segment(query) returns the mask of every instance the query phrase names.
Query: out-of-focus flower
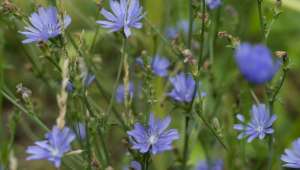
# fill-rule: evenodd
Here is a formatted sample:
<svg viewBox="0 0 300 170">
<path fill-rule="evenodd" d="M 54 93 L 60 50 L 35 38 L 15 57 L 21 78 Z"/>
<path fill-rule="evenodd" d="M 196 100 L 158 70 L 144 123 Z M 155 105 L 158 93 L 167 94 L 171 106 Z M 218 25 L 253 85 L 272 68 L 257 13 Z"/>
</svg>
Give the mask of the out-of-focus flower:
<svg viewBox="0 0 300 170">
<path fill-rule="evenodd" d="M 87 87 L 91 85 L 94 81 L 96 77 L 94 76 L 96 75 L 90 74 L 89 73 L 85 76 L 84 81 L 84 86 Z"/>
<path fill-rule="evenodd" d="M 168 27 L 167 29 L 166 27 L 165 34 L 168 39 L 174 39 L 178 36 L 178 32 L 177 28 L 173 27 Z"/>
<path fill-rule="evenodd" d="M 260 45 L 253 45 L 246 43 L 242 43 L 242 44 L 238 46 L 235 52 L 235 56 L 236 62 L 242 75 L 250 82 L 256 84 L 262 84 L 272 80 L 273 77 L 278 70 L 280 65 L 280 63 L 278 60 L 276 61 L 273 60 L 271 53 L 268 48 L 264 45 L 258 44 Z"/>
<path fill-rule="evenodd" d="M 189 21 L 187 20 L 182 20 L 177 23 L 177 27 L 178 29 L 183 31 L 183 33 L 187 34 L 189 31 Z"/>
<path fill-rule="evenodd" d="M 53 131 L 48 132 L 45 136 L 46 139 L 42 141 L 37 141 L 34 146 L 29 146 L 26 151 L 28 154 L 32 154 L 26 159 L 29 160 L 39 160 L 46 159 L 54 164 L 56 168 L 60 167 L 62 158 L 65 153 L 71 150 L 71 143 L 75 138 L 75 134 L 67 127 L 62 128 L 64 129 L 57 128 L 59 127 L 54 126 L 52 130 Z"/>
<path fill-rule="evenodd" d="M 259 105 L 254 105 L 252 106 L 251 115 L 251 120 L 249 123 L 245 124 L 245 119 L 243 115 L 239 114 L 236 116 L 239 121 L 243 124 L 236 124 L 234 125 L 234 129 L 235 129 L 242 132 L 241 133 L 238 137 L 238 139 L 241 139 L 247 136 L 249 136 L 248 137 L 247 141 L 250 142 L 257 137 L 262 140 L 267 134 L 271 134 L 274 133 L 274 129 L 272 127 L 273 122 L 277 119 L 276 115 L 270 115 L 269 109 L 264 105 L 266 104 L 257 104 Z"/>
<path fill-rule="evenodd" d="M 179 74 L 175 76 L 170 78 L 170 81 L 173 86 L 173 87 L 172 91 L 167 94 L 169 96 L 175 100 L 181 102 L 191 102 L 195 94 L 197 98 L 198 94 L 195 90 L 196 86 L 196 84 L 191 74 L 179 73 Z M 201 92 L 201 97 L 207 96 L 205 92 Z M 199 86 L 201 86 L 201 82 L 199 82 Z"/>
<path fill-rule="evenodd" d="M 151 63 L 151 67 L 154 73 L 159 76 L 164 77 L 168 75 L 168 68 L 170 65 L 170 63 L 168 59 L 160 57 L 161 56 L 157 55 L 152 59 Z"/>
<path fill-rule="evenodd" d="M 136 58 L 135 63 L 140 66 L 143 67 L 144 66 L 144 62 L 142 58 L 141 57 L 137 57 L 139 58 Z"/>
<path fill-rule="evenodd" d="M 71 81 L 68 81 L 66 88 L 66 90 L 69 94 L 70 93 L 74 92 L 75 88 L 75 87 Z"/>
<path fill-rule="evenodd" d="M 84 123 L 79 123 L 75 124 L 74 130 L 75 128 L 75 133 L 78 135 L 81 140 L 85 139 L 86 137 L 86 128 Z"/>
<path fill-rule="evenodd" d="M 195 170 L 223 170 L 223 168 L 224 164 L 222 160 L 217 160 L 210 164 L 207 161 L 203 160 L 199 162 Z"/>
<path fill-rule="evenodd" d="M 163 152 L 172 149 L 172 145 L 173 140 L 179 139 L 179 135 L 176 129 L 172 129 L 166 130 L 166 129 L 169 125 L 171 121 L 171 117 L 166 117 L 165 119 L 161 120 L 155 120 L 153 113 L 150 113 L 150 116 L 148 124 L 146 127 L 139 123 L 136 123 L 133 130 L 127 132 L 130 138 L 130 140 L 133 146 L 131 147 L 134 149 L 139 150 L 140 153 L 145 153 L 150 152 L 151 154 L 155 154 Z"/>
<path fill-rule="evenodd" d="M 116 100 L 118 103 L 122 103 L 124 101 L 125 93 L 125 87 L 122 83 L 122 85 L 119 85 L 117 89 L 116 96 Z M 128 94 L 130 98 L 133 98 L 134 94 L 134 84 L 131 82 L 129 82 L 128 87 Z"/>
<path fill-rule="evenodd" d="M 29 26 L 25 27 L 25 31 L 19 32 L 27 37 L 27 39 L 23 40 L 22 43 L 27 44 L 27 43 L 44 41 L 45 42 L 49 40 L 47 39 L 53 38 L 61 34 L 63 30 L 69 26 L 71 22 L 71 17 L 67 15 L 68 16 L 65 16 L 62 22 L 59 20 L 59 16 L 58 15 L 57 10 L 55 7 L 51 7 L 47 8 L 40 7 L 37 13 L 33 13 L 29 18 L 30 24 Z"/>
<path fill-rule="evenodd" d="M 212 10 L 218 8 L 221 4 L 221 0 L 205 0 L 206 3 L 210 10 L 211 9 Z"/>
<path fill-rule="evenodd" d="M 142 170 L 142 168 L 141 164 L 137 161 L 133 161 L 131 162 L 129 167 L 125 167 L 123 170 Z"/>
<path fill-rule="evenodd" d="M 281 156 L 281 159 L 284 163 L 283 167 L 294 168 L 300 168 L 300 138 L 299 138 L 295 140 L 292 145 L 292 148 L 288 149 L 285 149 L 285 153 Z"/>
<path fill-rule="evenodd" d="M 96 22 L 101 25 L 103 25 L 101 26 L 108 29 L 112 32 L 120 31 L 122 29 L 124 33 L 127 38 L 131 35 L 131 31 L 130 28 L 134 28 L 138 29 L 142 28 L 142 23 L 140 22 L 143 17 L 144 17 L 143 10 L 139 3 L 139 0 L 119 0 L 121 1 L 114 0 L 110 0 L 110 5 L 112 12 L 110 12 L 103 8 L 100 13 L 105 17 L 106 20 L 101 20 Z"/>
</svg>

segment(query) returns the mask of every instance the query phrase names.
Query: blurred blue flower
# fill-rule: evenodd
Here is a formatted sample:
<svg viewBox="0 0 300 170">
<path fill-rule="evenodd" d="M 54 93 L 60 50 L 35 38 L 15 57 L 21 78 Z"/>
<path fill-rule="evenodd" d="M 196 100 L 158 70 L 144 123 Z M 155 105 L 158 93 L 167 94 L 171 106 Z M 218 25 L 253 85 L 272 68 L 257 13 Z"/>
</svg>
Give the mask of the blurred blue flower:
<svg viewBox="0 0 300 170">
<path fill-rule="evenodd" d="M 191 74 L 179 73 L 179 74 L 175 76 L 170 78 L 170 81 L 173 86 L 173 87 L 172 91 L 167 94 L 169 96 L 175 100 L 181 102 L 191 102 L 195 93 L 196 84 Z M 201 96 L 202 97 L 206 96 L 206 93 L 202 91 Z M 201 86 L 201 82 L 199 82 L 199 86 Z M 196 94 L 196 96 L 197 98 L 198 94 Z"/>
<path fill-rule="evenodd" d="M 94 81 L 96 77 L 94 76 L 96 75 L 90 74 L 89 73 L 85 76 L 84 81 L 84 86 L 87 87 L 91 85 Z"/>
<path fill-rule="evenodd" d="M 26 159 L 29 160 L 39 160 L 46 159 L 51 162 L 58 168 L 61 164 L 61 160 L 63 156 L 66 152 L 70 151 L 71 147 L 71 143 L 75 138 L 75 134 L 67 127 L 62 128 L 64 129 L 57 128 L 59 127 L 54 126 L 52 130 L 53 131 L 48 132 L 45 136 L 46 139 L 42 141 L 37 141 L 35 142 L 35 146 L 29 146 L 26 151 L 28 154 L 32 154 Z"/>
<path fill-rule="evenodd" d="M 66 90 L 69 94 L 70 93 L 74 92 L 75 88 L 75 87 L 71 81 L 68 81 L 66 88 Z"/>
<path fill-rule="evenodd" d="M 139 0 L 119 0 L 121 1 L 114 0 L 110 0 L 110 5 L 112 12 L 110 12 L 103 8 L 100 13 L 105 17 L 106 20 L 101 20 L 96 22 L 101 25 L 103 25 L 101 26 L 108 29 L 112 32 L 120 31 L 122 28 L 127 39 L 131 34 L 131 32 L 130 28 L 134 28 L 138 29 L 142 28 L 142 24 L 140 21 L 144 16 L 143 12 L 143 8 L 139 5 Z"/>
<path fill-rule="evenodd" d="M 38 13 L 34 13 L 29 17 L 30 25 L 26 27 L 25 26 L 25 31 L 19 32 L 24 35 L 28 38 L 22 41 L 23 44 L 34 42 L 46 41 L 51 38 L 55 37 L 61 34 L 63 30 L 64 29 L 68 27 L 71 22 L 71 20 L 70 16 L 65 16 L 62 23 L 59 19 L 56 7 L 51 7 L 47 8 L 40 7 L 38 10 Z"/>
<path fill-rule="evenodd" d="M 238 139 L 241 139 L 247 136 L 249 136 L 246 142 L 250 142 L 254 139 L 258 137 L 259 139 L 263 139 L 267 134 L 271 134 L 275 131 L 272 127 L 273 122 L 277 119 L 276 115 L 270 115 L 269 109 L 267 108 L 265 104 L 257 104 L 259 105 L 254 105 L 252 106 L 251 115 L 251 121 L 247 124 L 245 124 L 245 119 L 243 115 L 239 114 L 237 115 L 237 119 L 243 124 L 235 124 L 234 127 L 235 130 L 241 131 L 241 133 L 238 137 Z"/>
<path fill-rule="evenodd" d="M 186 35 L 189 31 L 189 21 L 187 20 L 182 20 L 177 23 L 177 27 L 180 31 L 181 29 Z"/>
<path fill-rule="evenodd" d="M 285 149 L 285 153 L 281 156 L 281 159 L 284 163 L 283 167 L 294 168 L 300 168 L 300 138 L 297 139 L 293 142 L 292 147 L 291 149 Z"/>
<path fill-rule="evenodd" d="M 142 168 L 141 164 L 137 161 L 133 161 L 131 162 L 129 167 L 124 168 L 124 170 L 142 170 Z"/>
<path fill-rule="evenodd" d="M 222 160 L 217 160 L 211 164 L 208 164 L 208 162 L 203 160 L 199 162 L 195 170 L 223 170 L 224 164 Z"/>
<path fill-rule="evenodd" d="M 134 128 L 133 130 L 127 132 L 130 138 L 130 140 L 133 146 L 131 147 L 134 149 L 139 150 L 140 153 L 145 153 L 150 152 L 151 154 L 155 154 L 163 152 L 172 149 L 172 145 L 173 140 L 179 139 L 179 135 L 176 129 L 172 129 L 166 130 L 166 129 L 169 125 L 171 121 L 171 117 L 169 117 L 169 116 L 162 120 L 158 119 L 159 120 L 155 120 L 154 115 L 153 113 L 150 113 L 150 117 L 149 119 L 148 126 L 146 127 L 139 123 L 135 123 Z"/>
<path fill-rule="evenodd" d="M 86 128 L 85 124 L 80 122 L 80 123 L 75 124 L 74 130 L 75 128 L 75 133 L 78 135 L 81 140 L 85 139 L 86 137 Z"/>
<path fill-rule="evenodd" d="M 168 39 L 175 39 L 178 35 L 178 31 L 176 27 L 168 27 L 167 29 L 166 27 L 165 34 Z"/>
<path fill-rule="evenodd" d="M 137 57 L 135 61 L 136 64 L 142 67 L 144 66 L 144 62 L 142 58 L 141 57 Z"/>
<path fill-rule="evenodd" d="M 276 61 L 273 60 L 271 53 L 268 48 L 264 45 L 258 44 L 260 45 L 253 45 L 246 43 L 242 43 L 242 44 L 238 46 L 235 52 L 235 56 L 236 62 L 242 75 L 250 82 L 256 84 L 262 84 L 272 80 L 273 77 L 278 70 L 280 65 L 280 63 L 278 60 Z"/>
<path fill-rule="evenodd" d="M 205 0 L 206 4 L 208 5 L 209 9 L 213 9 L 211 10 L 218 8 L 221 4 L 221 0 Z"/>
<path fill-rule="evenodd" d="M 117 103 L 122 103 L 124 101 L 125 93 L 125 87 L 122 83 L 122 85 L 119 85 L 117 89 L 116 95 L 116 99 Z M 133 98 L 134 94 L 134 84 L 131 82 L 129 82 L 128 87 L 128 94 L 130 98 Z"/>
<path fill-rule="evenodd" d="M 154 73 L 159 76 L 164 77 L 168 75 L 168 68 L 170 65 L 170 63 L 168 59 L 160 57 L 161 56 L 157 55 L 152 59 L 151 63 L 151 67 Z"/>
</svg>

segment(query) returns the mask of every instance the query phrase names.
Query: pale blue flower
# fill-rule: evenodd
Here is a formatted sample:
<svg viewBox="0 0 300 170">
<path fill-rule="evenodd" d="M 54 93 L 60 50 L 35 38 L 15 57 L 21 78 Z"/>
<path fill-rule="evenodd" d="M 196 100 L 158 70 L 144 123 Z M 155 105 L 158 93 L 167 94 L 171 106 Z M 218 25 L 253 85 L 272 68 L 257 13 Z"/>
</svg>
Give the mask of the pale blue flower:
<svg viewBox="0 0 300 170">
<path fill-rule="evenodd" d="M 64 129 L 57 128 L 59 127 L 54 126 L 52 130 L 45 135 L 45 140 L 41 141 L 36 141 L 34 146 L 29 146 L 26 151 L 26 152 L 31 155 L 26 159 L 29 160 L 40 160 L 45 159 L 51 162 L 58 168 L 61 164 L 61 160 L 65 153 L 71 150 L 71 143 L 75 138 L 75 134 L 67 127 L 62 128 Z"/>
<path fill-rule="evenodd" d="M 246 43 L 242 43 L 242 44 L 238 46 L 235 52 L 235 59 L 241 73 L 244 77 L 246 79 L 250 82 L 256 84 L 262 84 L 272 80 L 273 77 L 278 70 L 280 65 L 280 63 L 277 59 L 277 61 L 273 60 L 272 55 L 270 51 L 266 46 L 261 44 L 257 45 L 253 45 Z"/>
<path fill-rule="evenodd" d="M 237 119 L 243 124 L 236 124 L 234 125 L 234 129 L 235 129 L 241 132 L 241 133 L 238 137 L 238 139 L 241 139 L 248 136 L 248 137 L 247 141 L 250 142 L 257 137 L 262 140 L 267 134 L 271 134 L 274 133 L 274 129 L 272 127 L 273 122 L 276 120 L 276 115 L 270 115 L 269 109 L 267 108 L 265 104 L 257 104 L 259 105 L 254 105 L 252 106 L 251 115 L 251 120 L 249 123 L 245 124 L 245 119 L 243 115 L 239 114 L 237 115 Z"/>
<path fill-rule="evenodd" d="M 141 164 L 137 161 L 133 161 L 131 162 L 129 167 L 125 167 L 124 170 L 142 170 L 142 168 Z"/>
<path fill-rule="evenodd" d="M 116 95 L 116 99 L 117 103 L 122 103 L 124 101 L 125 93 L 125 87 L 122 83 L 122 85 L 119 85 L 117 89 Z M 135 90 L 134 88 L 134 84 L 131 82 L 129 82 L 128 87 L 128 94 L 130 98 L 133 98 Z"/>
<path fill-rule="evenodd" d="M 207 161 L 203 160 L 199 162 L 195 170 L 223 170 L 224 168 L 224 164 L 222 160 L 217 160 L 213 162 L 210 165 Z"/>
<path fill-rule="evenodd" d="M 61 34 L 63 30 L 69 26 L 71 22 L 71 17 L 67 15 L 68 16 L 65 16 L 62 22 L 60 22 L 56 7 L 52 7 L 46 8 L 40 7 L 37 13 L 33 13 L 29 18 L 30 23 L 31 24 L 26 27 L 25 26 L 25 31 L 19 32 L 24 35 L 28 38 L 24 40 L 21 42 L 25 44 L 27 43 L 44 41 L 45 42 L 49 40 L 47 39 L 53 38 Z"/>
<path fill-rule="evenodd" d="M 107 20 L 101 20 L 96 22 L 101 25 L 103 25 L 101 26 L 108 29 L 112 32 L 116 32 L 122 30 L 125 35 L 127 38 L 131 35 L 131 31 L 130 28 L 132 28 L 141 29 L 142 27 L 141 19 L 144 17 L 143 10 L 139 3 L 139 0 L 119 0 L 121 1 L 114 0 L 110 0 L 110 5 L 112 12 L 107 11 L 106 9 L 102 8 L 101 13 L 105 18 Z"/>
<path fill-rule="evenodd" d="M 212 10 L 218 8 L 220 5 L 221 7 L 222 2 L 221 4 L 221 0 L 205 0 L 206 3 L 210 10 L 211 9 Z"/>
<path fill-rule="evenodd" d="M 170 63 L 168 59 L 160 57 L 161 56 L 157 55 L 152 59 L 151 63 L 151 67 L 154 73 L 159 76 L 164 77 L 168 75 L 168 69 L 170 65 Z"/>
<path fill-rule="evenodd" d="M 291 149 L 285 149 L 285 153 L 281 156 L 281 159 L 284 163 L 283 167 L 294 168 L 300 168 L 300 137 L 293 142 Z"/>
<path fill-rule="evenodd" d="M 141 153 L 145 153 L 150 152 L 151 154 L 155 154 L 163 152 L 172 149 L 172 144 L 173 140 L 175 140 L 179 139 L 179 135 L 177 130 L 176 129 L 172 129 L 166 130 L 169 125 L 171 121 L 171 117 L 169 117 L 169 116 L 162 120 L 155 120 L 154 115 L 153 113 L 150 113 L 150 117 L 149 119 L 148 126 L 143 126 L 143 125 L 139 123 L 135 123 L 134 128 L 133 130 L 127 132 L 128 136 L 129 135 L 132 146 L 132 149 L 138 150 Z"/>
</svg>

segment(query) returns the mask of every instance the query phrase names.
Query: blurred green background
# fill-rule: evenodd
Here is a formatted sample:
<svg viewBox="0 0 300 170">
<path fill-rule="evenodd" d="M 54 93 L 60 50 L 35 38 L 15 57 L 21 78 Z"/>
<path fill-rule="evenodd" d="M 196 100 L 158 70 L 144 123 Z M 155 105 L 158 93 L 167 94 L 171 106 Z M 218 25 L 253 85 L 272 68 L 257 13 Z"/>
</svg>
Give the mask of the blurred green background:
<svg viewBox="0 0 300 170">
<path fill-rule="evenodd" d="M 216 89 L 219 99 L 208 98 L 206 102 L 209 121 L 217 118 L 220 123 L 220 132 L 231 151 L 225 152 L 205 128 L 200 126 L 200 131 L 193 131 L 190 145 L 191 151 L 190 164 L 195 165 L 200 160 L 204 159 L 204 150 L 200 141 L 204 142 L 212 159 L 223 159 L 228 170 L 240 169 L 251 170 L 265 170 L 269 150 L 267 146 L 267 140 L 263 141 L 256 140 L 245 147 L 245 143 L 236 140 L 237 133 L 231 128 L 235 121 L 234 115 L 238 112 L 248 115 L 253 102 L 250 94 L 248 85 L 239 73 L 233 59 L 233 49 L 226 47 L 228 43 L 224 39 L 216 38 L 215 62 L 212 67 L 215 78 Z M 6 86 L 19 98 L 16 92 L 16 85 L 20 83 L 32 90 L 32 99 L 34 106 L 44 122 L 50 127 L 53 125 L 58 114 L 56 95 L 60 87 L 59 74 L 42 56 L 41 52 L 36 45 L 22 45 L 21 41 L 24 37 L 18 33 L 26 25 L 12 15 L 0 14 L 0 57 L 3 73 L 1 78 Z M 273 158 L 273 170 L 282 169 L 279 157 L 283 152 L 284 148 L 289 147 L 292 141 L 300 136 L 300 109 L 299 105 L 300 87 L 300 18 L 300 0 L 282 0 L 282 13 L 273 26 L 267 44 L 272 51 L 282 50 L 287 51 L 290 59 L 290 69 L 283 87 L 275 104 L 274 112 L 278 117 L 275 126 L 275 148 Z M 117 66 L 119 62 L 121 41 L 120 37 L 114 34 L 109 34 L 103 29 L 96 25 L 95 21 L 101 17 L 95 0 L 63 0 L 61 8 L 65 10 L 72 18 L 72 23 L 67 31 L 78 40 L 82 34 L 84 45 L 88 47 L 92 44 L 95 33 L 98 29 L 95 47 L 90 52 L 90 60 L 96 65 L 97 77 L 104 86 L 106 91 L 111 93 L 111 88 L 116 75 Z M 261 41 L 256 1 L 252 0 L 224 0 L 221 12 L 219 31 L 225 31 L 234 36 L 240 38 L 242 42 L 246 41 L 256 43 Z M 146 15 L 150 22 L 154 25 L 163 33 L 167 27 L 175 25 L 182 20 L 188 20 L 188 0 L 142 0 Z M 45 161 L 25 161 L 26 156 L 25 148 L 33 143 L 36 137 L 41 138 L 43 135 L 41 130 L 29 120 L 21 114 L 16 125 L 16 132 L 14 140 L 14 151 L 20 170 L 35 169 L 55 169 Z M 158 36 L 154 35 L 149 25 L 145 23 L 142 30 L 134 31 L 134 38 L 129 39 L 130 48 L 129 55 L 131 64 L 143 51 L 150 56 L 158 53 L 169 58 L 174 65 L 183 61 L 183 59 L 175 60 L 174 56 Z M 108 133 L 107 141 L 113 158 L 112 166 L 117 170 L 129 162 L 126 156 L 126 149 L 120 142 L 124 136 L 119 130 L 112 128 Z M 180 110 L 170 112 L 172 104 L 165 100 L 163 105 L 159 101 L 151 108 L 159 117 L 170 113 L 173 118 L 173 126 L 183 131 L 183 117 Z M 12 134 L 8 130 L 11 125 L 13 115 L 18 112 L 9 101 L 3 99 L 2 106 L 3 128 L 6 134 L 7 141 Z M 49 2 L 45 0 L 12 0 L 22 13 L 28 16 L 39 6 L 49 6 Z M 173 164 L 175 152 L 169 152 L 154 157 L 154 168 L 163 170 Z M 264 0 L 263 7 L 267 23 L 271 21 L 275 0 Z M 156 77 L 153 81 L 158 99 L 163 98 L 165 80 Z M 107 104 L 97 93 L 96 86 L 92 85 L 89 92 L 100 107 L 106 108 Z M 200 17 L 194 19 L 196 27 L 193 40 L 196 47 L 199 37 L 199 30 Z M 39 78 L 39 74 L 34 71 L 33 67 L 38 67 L 46 78 L 49 85 Z M 256 91 L 260 100 L 264 100 L 264 87 L 256 87 Z M 208 75 L 204 75 L 203 80 L 205 89 L 210 90 Z M 180 151 L 183 141 L 178 141 L 174 144 Z M 70 47 L 70 54 L 76 56 L 75 50 Z M 108 9 L 108 4 L 105 0 L 103 6 Z M 280 71 L 274 81 L 280 79 Z M 185 46 L 184 36 L 181 43 Z M 216 15 L 212 11 L 209 16 Z M 33 66 L 32 61 L 38 65 Z"/>
</svg>

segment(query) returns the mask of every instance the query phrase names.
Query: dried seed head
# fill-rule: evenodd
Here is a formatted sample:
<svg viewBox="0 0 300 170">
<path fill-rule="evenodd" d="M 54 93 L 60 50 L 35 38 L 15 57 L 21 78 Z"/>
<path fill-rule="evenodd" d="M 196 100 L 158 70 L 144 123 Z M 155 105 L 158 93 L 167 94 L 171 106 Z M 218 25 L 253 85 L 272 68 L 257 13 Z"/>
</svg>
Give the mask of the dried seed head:
<svg viewBox="0 0 300 170">
<path fill-rule="evenodd" d="M 20 85 L 19 83 L 16 87 L 17 91 L 17 93 L 21 94 L 23 99 L 25 100 L 29 98 L 32 94 L 32 91 L 26 87 L 25 88 L 21 82 Z"/>
</svg>

